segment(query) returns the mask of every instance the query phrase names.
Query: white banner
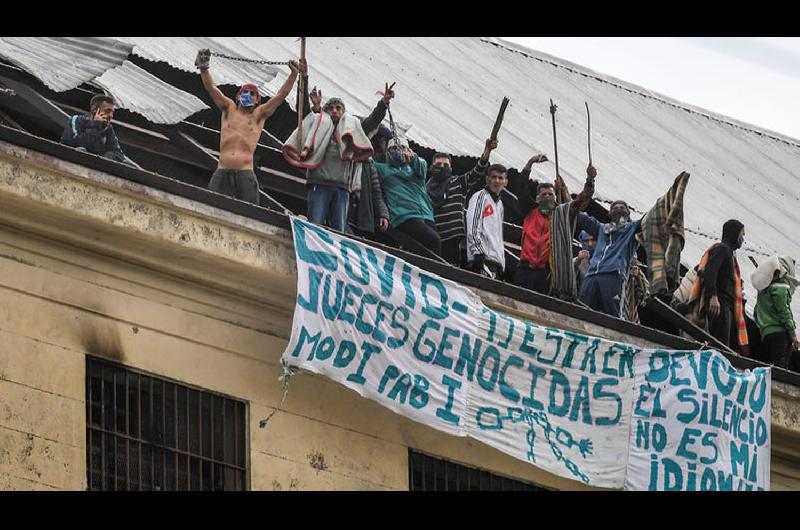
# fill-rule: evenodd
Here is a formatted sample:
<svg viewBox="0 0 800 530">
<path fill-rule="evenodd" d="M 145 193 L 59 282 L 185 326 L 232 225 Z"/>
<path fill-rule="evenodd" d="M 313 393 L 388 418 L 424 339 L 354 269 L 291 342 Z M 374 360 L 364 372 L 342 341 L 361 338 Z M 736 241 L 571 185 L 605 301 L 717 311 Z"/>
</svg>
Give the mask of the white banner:
<svg viewBox="0 0 800 530">
<path fill-rule="evenodd" d="M 636 385 L 626 489 L 647 490 L 717 491 L 722 490 L 769 490 L 770 474 L 771 370 L 765 367 L 743 372 L 735 369 L 725 357 L 715 351 L 674 352 L 658 350 L 635 360 Z"/>
<path fill-rule="evenodd" d="M 377 249 L 347 239 L 296 218 L 292 220 L 297 262 L 298 294 L 291 339 L 283 358 L 288 364 L 323 374 L 407 417 L 456 436 L 470 436 L 553 473 L 597 486 L 623 487 L 633 389 L 633 356 L 635 348 L 560 330 L 548 329 L 485 308 L 478 296 L 462 286 L 422 270 Z"/>
<path fill-rule="evenodd" d="M 626 485 L 626 470 L 640 473 L 650 465 L 650 452 L 628 465 L 628 452 L 636 441 L 632 427 L 635 375 L 648 366 L 650 356 L 675 355 L 682 352 L 642 350 L 632 346 L 572 332 L 539 326 L 489 309 L 472 290 L 418 268 L 380 250 L 340 236 L 294 217 L 292 223 L 297 262 L 298 292 L 291 339 L 282 359 L 289 364 L 322 374 L 406 417 L 453 435 L 471 437 L 550 472 L 594 486 L 620 488 Z M 630 488 L 647 489 L 649 483 L 627 482 Z M 752 466 L 768 465 L 768 456 Z"/>
</svg>

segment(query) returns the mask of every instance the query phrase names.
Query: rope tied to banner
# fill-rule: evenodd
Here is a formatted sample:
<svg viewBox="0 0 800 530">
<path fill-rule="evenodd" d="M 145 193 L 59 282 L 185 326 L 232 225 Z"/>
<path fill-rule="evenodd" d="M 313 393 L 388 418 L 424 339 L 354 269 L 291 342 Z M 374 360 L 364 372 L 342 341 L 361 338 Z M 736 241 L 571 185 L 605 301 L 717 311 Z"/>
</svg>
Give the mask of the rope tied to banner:
<svg viewBox="0 0 800 530">
<path fill-rule="evenodd" d="M 282 375 L 277 379 L 283 383 L 282 387 L 283 389 L 282 398 L 279 406 L 272 411 L 268 416 L 259 422 L 259 427 L 263 429 L 278 410 L 283 407 L 286 398 L 288 393 L 290 378 L 297 373 L 298 369 L 294 367 L 289 366 L 286 360 L 282 359 L 281 361 L 282 369 Z"/>
<path fill-rule="evenodd" d="M 211 52 L 211 55 L 215 57 L 242 62 L 257 64 L 274 66 L 281 65 L 289 65 L 289 61 L 274 61 L 254 59 L 239 57 L 232 56 L 215 52 Z"/>
</svg>

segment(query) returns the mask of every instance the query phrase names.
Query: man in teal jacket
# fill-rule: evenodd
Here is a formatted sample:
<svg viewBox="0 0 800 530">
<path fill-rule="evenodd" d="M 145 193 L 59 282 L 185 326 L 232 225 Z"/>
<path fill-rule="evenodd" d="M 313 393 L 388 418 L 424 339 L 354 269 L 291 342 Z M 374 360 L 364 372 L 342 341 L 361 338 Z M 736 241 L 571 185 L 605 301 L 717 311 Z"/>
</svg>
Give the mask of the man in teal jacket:
<svg viewBox="0 0 800 530">
<path fill-rule="evenodd" d="M 410 149 L 406 140 L 402 138 L 394 138 L 389 143 L 386 155 L 386 163 L 375 162 L 374 166 L 377 171 L 389 211 L 391 227 L 406 234 L 437 255 L 441 255 L 441 243 L 434 221 L 432 204 L 426 188 L 427 163 Z"/>
<path fill-rule="evenodd" d="M 794 259 L 781 256 L 779 260 L 779 267 L 774 268 L 773 281 L 765 288 L 759 291 L 755 311 L 756 321 L 759 327 L 764 348 L 774 365 L 788 369 L 792 350 L 798 349 L 798 339 L 796 335 L 796 328 L 791 309 L 791 301 L 797 282 L 794 276 Z M 753 281 L 754 285 L 758 282 Z"/>
</svg>

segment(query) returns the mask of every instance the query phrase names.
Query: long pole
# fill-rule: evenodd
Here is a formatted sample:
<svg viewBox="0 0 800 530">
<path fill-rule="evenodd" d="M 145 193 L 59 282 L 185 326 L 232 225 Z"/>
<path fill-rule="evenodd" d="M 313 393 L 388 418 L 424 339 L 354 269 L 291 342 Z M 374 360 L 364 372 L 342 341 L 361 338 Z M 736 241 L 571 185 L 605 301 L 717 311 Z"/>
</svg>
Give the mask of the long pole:
<svg viewBox="0 0 800 530">
<path fill-rule="evenodd" d="M 587 114 L 587 127 L 588 149 L 589 165 L 592 165 L 591 142 L 591 122 L 589 109 L 587 101 L 585 103 Z"/>
<path fill-rule="evenodd" d="M 553 134 L 554 146 L 555 166 L 556 170 L 556 180 L 559 175 L 558 151 L 557 148 L 556 125 L 555 114 L 558 106 L 554 104 L 552 99 L 550 99 L 550 111 L 552 119 Z"/>
<path fill-rule="evenodd" d="M 298 79 L 298 101 L 299 99 L 298 108 L 298 132 L 296 140 L 298 151 L 302 151 L 303 139 L 303 119 L 305 98 L 304 96 L 305 88 L 304 77 L 301 72 Z M 306 37 L 300 37 L 301 46 L 300 51 L 300 60 L 305 62 L 306 54 Z"/>
</svg>

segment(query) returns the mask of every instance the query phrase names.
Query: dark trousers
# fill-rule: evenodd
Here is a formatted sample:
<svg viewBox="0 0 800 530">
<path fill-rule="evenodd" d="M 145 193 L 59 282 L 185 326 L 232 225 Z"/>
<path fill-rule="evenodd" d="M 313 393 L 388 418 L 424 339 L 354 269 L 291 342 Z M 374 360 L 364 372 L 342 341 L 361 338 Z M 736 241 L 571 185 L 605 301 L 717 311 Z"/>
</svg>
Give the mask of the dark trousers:
<svg viewBox="0 0 800 530">
<path fill-rule="evenodd" d="M 783 331 L 770 334 L 762 338 L 763 349 L 767 354 L 767 362 L 770 362 L 776 366 L 789 369 L 792 351 L 791 349 L 792 345 L 791 337 L 787 332 Z"/>
<path fill-rule="evenodd" d="M 733 316 L 733 307 L 725 301 L 720 298 L 720 312 L 718 316 L 714 317 L 707 313 L 708 323 L 708 330 L 711 335 L 727 346 L 735 345 L 738 343 L 737 334 L 734 330 L 735 320 Z M 706 310 L 707 312 L 708 303 L 706 303 Z"/>
<path fill-rule="evenodd" d="M 437 231 L 433 221 L 417 218 L 413 218 L 404 222 L 396 228 L 398 230 L 409 236 L 423 246 L 433 252 L 437 255 L 441 255 L 441 242 Z"/>
<path fill-rule="evenodd" d="M 587 276 L 582 283 L 579 297 L 581 302 L 593 309 L 616 317 L 621 318 L 621 301 L 623 282 L 623 277 L 616 273 L 604 273 Z"/>
<path fill-rule="evenodd" d="M 254 171 L 250 169 L 239 170 L 218 168 L 213 174 L 207 189 L 223 194 L 248 202 L 259 205 L 259 185 Z"/>
<path fill-rule="evenodd" d="M 455 237 L 442 242 L 441 243 L 441 257 L 451 264 L 463 268 L 465 261 L 465 254 L 462 246 L 463 238 Z"/>
<path fill-rule="evenodd" d="M 490 261 L 485 261 L 481 262 L 475 259 L 471 264 L 472 271 L 492 279 L 501 279 L 504 271 L 500 264 Z"/>
<path fill-rule="evenodd" d="M 516 284 L 524 288 L 538 292 L 543 294 L 550 295 L 550 290 L 548 269 L 533 269 L 526 267 L 518 266 L 515 277 L 516 281 Z"/>
</svg>

